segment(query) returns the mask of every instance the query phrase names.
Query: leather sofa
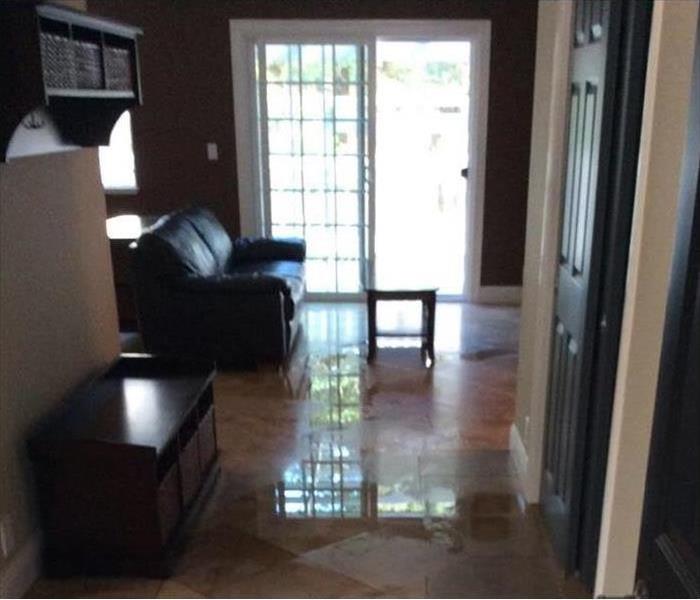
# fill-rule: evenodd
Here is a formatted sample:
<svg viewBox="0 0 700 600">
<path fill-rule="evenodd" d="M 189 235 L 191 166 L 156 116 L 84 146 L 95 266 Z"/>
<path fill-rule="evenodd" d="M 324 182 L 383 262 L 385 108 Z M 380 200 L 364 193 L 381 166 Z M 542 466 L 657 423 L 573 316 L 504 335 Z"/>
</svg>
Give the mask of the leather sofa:
<svg viewBox="0 0 700 600">
<path fill-rule="evenodd" d="M 300 307 L 304 294 L 305 243 L 298 239 L 249 238 L 231 239 L 214 215 L 206 209 L 191 208 L 166 215 L 144 232 L 134 245 L 132 265 L 134 290 L 140 330 L 146 351 L 153 353 L 201 357 L 216 360 L 220 365 L 265 362 L 283 363 L 291 349 L 299 327 Z"/>
</svg>

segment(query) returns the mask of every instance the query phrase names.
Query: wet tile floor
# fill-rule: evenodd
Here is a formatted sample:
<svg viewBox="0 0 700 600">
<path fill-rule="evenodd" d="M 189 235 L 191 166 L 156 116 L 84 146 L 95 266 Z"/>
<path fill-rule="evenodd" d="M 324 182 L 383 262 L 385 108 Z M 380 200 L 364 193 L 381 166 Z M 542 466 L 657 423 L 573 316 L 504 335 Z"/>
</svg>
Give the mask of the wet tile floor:
<svg viewBox="0 0 700 600">
<path fill-rule="evenodd" d="M 211 497 L 187 536 L 169 579 L 83 577 L 38 580 L 28 596 L 63 597 L 582 597 L 587 593 L 575 580 L 566 580 L 557 565 L 536 509 L 525 506 L 508 444 L 513 419 L 517 359 L 518 309 L 445 303 L 438 306 L 436 339 L 437 359 L 434 369 L 423 368 L 417 348 L 380 348 L 376 362 L 369 367 L 364 360 L 365 316 L 363 304 L 311 304 L 305 308 L 304 331 L 286 375 L 273 369 L 221 373 L 214 384 L 221 472 Z M 394 302 L 380 307 L 379 320 L 387 327 L 415 326 L 420 311 Z"/>
</svg>

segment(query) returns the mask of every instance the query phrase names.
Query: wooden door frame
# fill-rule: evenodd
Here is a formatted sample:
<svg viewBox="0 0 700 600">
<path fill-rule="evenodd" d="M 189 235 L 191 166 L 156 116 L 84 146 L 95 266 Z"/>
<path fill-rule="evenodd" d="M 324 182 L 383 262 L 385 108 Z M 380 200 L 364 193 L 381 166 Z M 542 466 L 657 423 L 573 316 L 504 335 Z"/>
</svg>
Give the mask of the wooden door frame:
<svg viewBox="0 0 700 600">
<path fill-rule="evenodd" d="M 540 501 L 546 396 L 549 377 L 548 368 L 542 368 L 543 359 L 547 361 L 550 353 L 555 280 L 558 268 L 560 213 L 566 158 L 566 129 L 568 121 L 570 38 L 573 25 L 572 3 L 568 1 L 554 2 L 539 0 L 536 68 L 534 98 L 533 131 L 529 177 L 525 257 L 523 273 L 523 287 L 516 408 L 519 414 L 512 430 L 510 443 L 528 502 L 534 504 Z M 535 130 L 544 131 L 541 139 L 534 135 Z"/>
<path fill-rule="evenodd" d="M 677 220 L 677 198 L 680 170 L 687 132 L 690 81 L 698 13 L 697 2 L 654 2 L 647 67 L 642 125 L 624 307 L 606 473 L 606 480 L 594 596 L 622 597 L 634 594 L 635 577 L 650 436 L 655 399 L 672 250 Z"/>
<path fill-rule="evenodd" d="M 673 439 L 669 439 L 668 432 L 674 429 L 681 415 L 675 409 L 683 391 L 683 378 L 687 364 L 690 331 L 683 317 L 689 312 L 697 316 L 700 303 L 698 288 L 700 283 L 700 18 L 698 18 L 688 129 L 678 203 L 678 215 L 673 260 L 666 312 L 659 378 L 647 475 L 647 481 L 638 566 L 638 577 L 652 571 L 663 580 L 663 590 L 648 589 L 656 598 L 658 591 L 677 598 L 688 592 L 693 597 L 700 597 L 700 585 L 695 576 L 687 572 L 682 560 L 675 556 L 673 544 L 667 543 L 663 534 L 662 509 L 669 483 L 668 458 L 673 455 Z M 664 556 L 665 562 L 661 564 L 653 559 L 656 551 Z M 678 580 L 683 581 L 684 589 L 676 589 Z"/>
</svg>

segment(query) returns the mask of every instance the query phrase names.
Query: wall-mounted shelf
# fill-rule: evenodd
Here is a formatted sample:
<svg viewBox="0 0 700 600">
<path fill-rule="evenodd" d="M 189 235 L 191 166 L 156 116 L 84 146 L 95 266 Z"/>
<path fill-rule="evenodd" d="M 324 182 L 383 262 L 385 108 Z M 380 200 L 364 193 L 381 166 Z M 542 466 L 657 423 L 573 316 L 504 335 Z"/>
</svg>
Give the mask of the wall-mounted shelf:
<svg viewBox="0 0 700 600">
<path fill-rule="evenodd" d="M 67 88 L 46 88 L 46 92 L 49 104 L 52 97 L 92 98 L 123 99 L 127 98 L 132 99 L 136 97 L 134 92 L 129 90 L 120 91 L 116 90 L 73 89 Z"/>
<path fill-rule="evenodd" d="M 0 3 L 0 73 L 3 84 L 0 88 L 0 160 L 5 161 L 14 157 L 51 152 L 78 146 L 107 145 L 114 124 L 123 111 L 142 103 L 142 97 L 139 73 L 138 38 L 143 31 L 139 28 L 49 4 L 12 0 Z"/>
</svg>

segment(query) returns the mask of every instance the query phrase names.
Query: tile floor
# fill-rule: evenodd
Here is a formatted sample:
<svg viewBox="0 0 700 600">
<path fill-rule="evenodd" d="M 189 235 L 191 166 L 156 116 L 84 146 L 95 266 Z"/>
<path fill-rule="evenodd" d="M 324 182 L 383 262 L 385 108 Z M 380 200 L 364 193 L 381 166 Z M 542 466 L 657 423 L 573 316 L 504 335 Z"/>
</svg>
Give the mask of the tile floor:
<svg viewBox="0 0 700 600">
<path fill-rule="evenodd" d="M 431 371 L 422 366 L 417 348 L 380 348 L 376 364 L 368 367 L 364 361 L 365 317 L 363 304 L 307 304 L 304 333 L 286 377 L 269 368 L 255 372 L 221 373 L 214 384 L 222 472 L 206 507 L 188 535 L 171 579 L 83 577 L 59 580 L 40 579 L 28 596 L 55 597 L 579 597 L 587 594 L 576 581 L 566 580 L 556 565 L 538 514 L 523 503 L 508 446 L 513 415 L 517 357 L 518 310 L 448 303 L 438 305 L 436 342 L 437 362 Z M 379 321 L 386 327 L 416 326 L 419 307 L 393 303 L 380 306 Z"/>
</svg>

